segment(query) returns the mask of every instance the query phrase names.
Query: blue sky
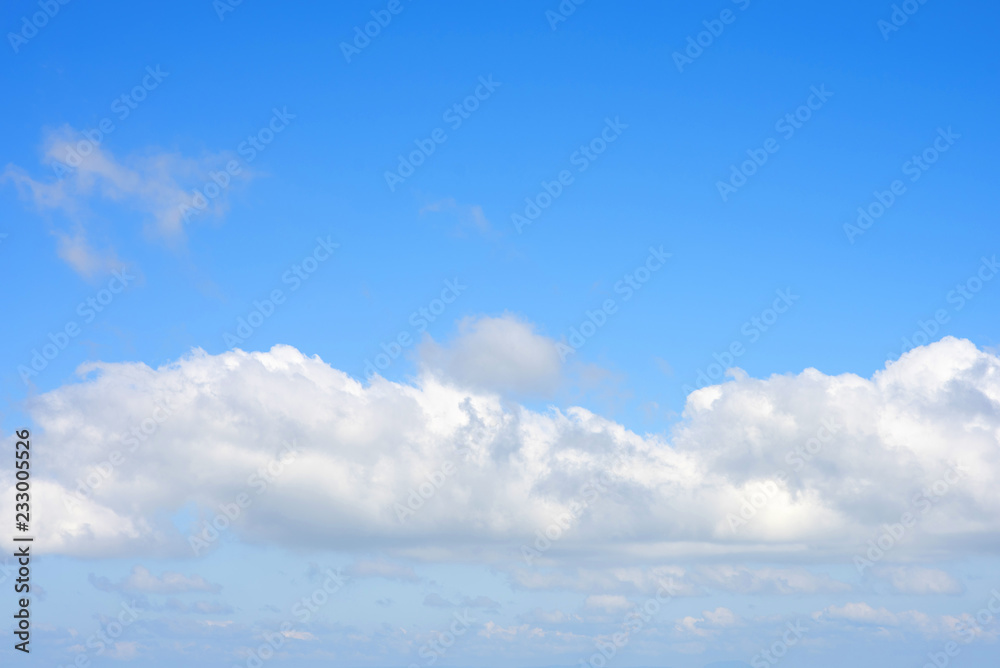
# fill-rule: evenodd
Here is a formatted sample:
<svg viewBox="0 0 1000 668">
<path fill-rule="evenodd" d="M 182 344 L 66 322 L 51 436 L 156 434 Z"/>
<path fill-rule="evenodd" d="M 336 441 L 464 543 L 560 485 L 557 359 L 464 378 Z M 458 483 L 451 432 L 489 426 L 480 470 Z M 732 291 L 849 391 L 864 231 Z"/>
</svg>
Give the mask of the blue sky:
<svg viewBox="0 0 1000 668">
<path fill-rule="evenodd" d="M 626 613 L 654 590 L 621 579 L 621 569 L 674 574 L 688 589 L 612 662 L 683 667 L 752 659 L 795 616 L 815 620 L 814 640 L 781 659 L 788 666 L 878 662 L 911 646 L 913 665 L 949 641 L 940 618 L 974 612 L 989 600 L 996 565 L 995 508 L 978 496 L 995 470 L 997 402 L 995 369 L 1000 286 L 991 280 L 999 251 L 993 177 L 997 140 L 997 7 L 984 2 L 777 4 L 752 0 L 676 3 L 312 3 L 276 8 L 260 3 L 52 4 L 41 28 L 29 27 L 40 4 L 17 1 L 3 9 L 5 90 L 0 256 L 5 277 L 2 428 L 12 451 L 14 430 L 30 425 L 40 446 L 38 478 L 70 489 L 162 401 L 184 402 L 100 488 L 101 503 L 75 519 L 48 513 L 49 544 L 41 546 L 38 651 L 49 662 L 72 663 L 73 641 L 133 594 L 154 607 L 115 652 L 124 661 L 246 663 L 243 653 L 332 567 L 354 574 L 336 602 L 294 633 L 273 664 L 422 665 L 420 640 L 480 596 L 476 640 L 441 656 L 439 665 L 578 665 Z M 930 538 L 949 525 L 942 515 L 874 580 L 788 514 L 750 541 L 713 539 L 698 522 L 659 517 L 678 498 L 639 475 L 611 503 L 631 520 L 596 554 L 614 514 L 588 505 L 574 542 L 533 581 L 502 548 L 557 503 L 552 490 L 584 474 L 575 457 L 520 462 L 535 506 L 507 509 L 500 500 L 522 488 L 513 479 L 479 508 L 467 468 L 445 478 L 472 488 L 454 499 L 484 514 L 364 528 L 365 509 L 280 479 L 246 511 L 248 521 L 206 556 L 187 552 L 183 536 L 242 487 L 212 482 L 212 472 L 252 434 L 254 470 L 296 433 L 300 466 L 357 437 L 366 445 L 326 473 L 345 484 L 390 431 L 421 444 L 429 476 L 441 466 L 428 449 L 474 437 L 449 414 L 469 396 L 494 444 L 475 466 L 533 450 L 531 438 L 564 433 L 570 448 L 686 453 L 682 469 L 709 488 L 777 462 L 832 414 L 848 425 L 819 456 L 824 483 L 804 481 L 802 491 L 882 490 L 814 508 L 813 523 L 876 530 L 914 490 L 944 474 L 946 458 L 966 454 L 977 475 L 954 502 L 970 520 L 947 550 Z M 200 483 L 144 496 L 135 483 L 159 468 Z M 966 666 L 988 665 L 996 626 L 960 654 Z M 104 509 L 134 523 L 134 534 L 101 533 Z M 297 500 L 314 508 L 286 530 L 277 521 Z M 333 369 L 362 383 L 332 398 Z M 73 147 L 88 152 L 77 167 L 53 169 Z M 194 444 L 207 435 L 215 454 L 196 466 Z M 854 479 L 861 456 L 885 476 Z M 380 17 L 385 24 L 365 43 L 355 30 Z M 407 485 L 372 491 L 372 499 L 406 497 Z M 913 345 L 908 365 L 872 378 Z M 903 457 L 898 442 L 940 437 Z M 511 437 L 499 426 L 514 415 L 525 433 Z M 165 601 L 214 601 L 200 613 Z M 432 420 L 408 423 L 411 400 Z M 859 207 L 877 215 L 858 229 Z M 386 444 L 385 461 L 407 461 Z"/>
</svg>

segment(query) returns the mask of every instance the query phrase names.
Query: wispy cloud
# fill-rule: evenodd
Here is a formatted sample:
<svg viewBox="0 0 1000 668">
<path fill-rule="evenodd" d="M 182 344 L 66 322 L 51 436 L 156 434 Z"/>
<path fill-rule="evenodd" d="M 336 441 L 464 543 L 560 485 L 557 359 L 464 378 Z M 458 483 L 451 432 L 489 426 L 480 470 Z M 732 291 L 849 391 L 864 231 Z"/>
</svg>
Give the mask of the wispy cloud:
<svg viewBox="0 0 1000 668">
<path fill-rule="evenodd" d="M 232 153 L 205 154 L 197 158 L 185 157 L 176 152 L 154 151 L 121 159 L 67 124 L 48 133 L 43 140 L 41 164 L 54 170 L 51 178 L 34 177 L 21 166 L 7 163 L 0 180 L 13 183 L 25 200 L 30 201 L 39 211 L 60 211 L 67 221 L 54 226 L 53 235 L 57 238 L 59 256 L 85 277 L 107 272 L 121 266 L 112 247 L 96 248 L 93 233 L 98 216 L 95 210 L 99 204 L 106 203 L 139 213 L 147 235 L 174 245 L 185 238 L 183 207 L 193 205 L 195 188 L 204 184 L 212 172 L 234 157 Z M 210 200 L 204 210 L 217 215 L 223 215 L 228 208 L 227 190 L 223 188 L 218 197 Z M 226 178 L 249 179 L 251 174 L 244 169 L 238 176 Z"/>
<path fill-rule="evenodd" d="M 108 578 L 91 575 L 88 580 L 96 588 L 102 591 L 114 592 L 165 594 L 174 594 L 190 592 L 208 592 L 217 593 L 221 590 L 221 586 L 207 582 L 200 576 L 187 576 L 174 572 L 165 572 L 158 577 L 144 567 L 136 565 L 129 576 L 118 582 L 113 582 Z"/>
<path fill-rule="evenodd" d="M 453 215 L 457 220 L 457 225 L 453 228 L 456 233 L 464 237 L 470 230 L 488 239 L 493 240 L 499 238 L 500 234 L 495 230 L 485 214 L 482 206 L 462 204 L 458 203 L 455 198 L 449 197 L 424 205 L 419 211 L 419 215 L 423 216 L 429 213 L 447 213 Z"/>
</svg>

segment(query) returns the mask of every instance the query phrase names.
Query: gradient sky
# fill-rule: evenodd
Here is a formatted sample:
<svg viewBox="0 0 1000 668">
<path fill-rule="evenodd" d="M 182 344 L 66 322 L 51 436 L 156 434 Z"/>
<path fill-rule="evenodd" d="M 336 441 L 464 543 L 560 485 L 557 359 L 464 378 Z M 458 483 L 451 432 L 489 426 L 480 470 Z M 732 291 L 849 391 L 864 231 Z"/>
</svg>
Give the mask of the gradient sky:
<svg viewBox="0 0 1000 668">
<path fill-rule="evenodd" d="M 32 29 L 39 3 L 16 0 L 1 12 L 5 38 L 0 248 L 5 324 L 0 359 L 6 480 L 16 429 L 30 426 L 36 438 L 39 552 L 35 663 L 68 666 L 125 600 L 139 600 L 147 610 L 93 665 L 247 665 L 248 653 L 287 618 L 297 623 L 269 665 L 425 666 L 421 648 L 467 607 L 478 621 L 435 665 L 579 666 L 650 592 L 651 573 L 672 573 L 685 588 L 608 665 L 747 666 L 797 618 L 815 629 L 780 662 L 785 666 L 921 665 L 950 640 L 950 621 L 986 606 L 995 587 L 1000 510 L 984 490 L 1000 475 L 997 334 L 1000 282 L 990 280 L 1000 247 L 995 196 L 998 101 L 997 6 L 984 2 L 880 3 L 647 2 L 343 3 L 180 2 L 162 6 L 69 2 Z M 736 479 L 812 436 L 826 414 L 811 391 L 856 383 L 874 394 L 837 400 L 834 413 L 849 424 L 821 454 L 822 490 L 871 490 L 762 533 L 750 542 L 712 539 L 699 523 L 704 504 L 665 530 L 664 483 L 618 489 L 612 511 L 587 510 L 574 545 L 538 568 L 523 563 L 512 525 L 551 511 L 556 486 L 572 486 L 581 459 L 552 457 L 566 472 L 537 485 L 515 510 L 493 495 L 477 521 L 436 509 L 433 521 L 367 527 L 368 512 L 280 478 L 208 554 L 192 555 L 185 536 L 238 489 L 215 474 L 252 434 L 256 467 L 297 433 L 301 472 L 313 451 L 372 427 L 370 457 L 406 468 L 388 433 L 432 444 L 461 438 L 447 414 L 470 396 L 495 440 L 477 471 L 553 432 L 589 452 L 652 448 L 683 453 L 701 485 Z M 819 529 L 851 519 L 866 538 L 966 452 L 979 452 L 976 478 L 913 544 L 865 575 Z M 153 395 L 194 403 L 166 420 L 99 492 L 119 520 L 135 509 L 135 535 L 101 533 L 47 508 L 150 415 Z M 351 578 L 308 623 L 288 611 L 324 582 L 329 567 Z M 970 668 L 992 665 L 1000 624 L 992 622 L 953 661 Z M 329 366 L 360 382 L 334 404 Z M 914 345 L 909 371 L 870 379 Z M 177 483 L 177 495 L 138 489 L 157 474 Z M 905 457 L 893 439 L 921 439 L 944 439 Z M 205 433 L 235 440 L 200 461 Z M 359 508 L 408 494 L 405 486 L 356 500 Z M 519 415 L 528 436 L 503 433 L 503 416 Z M 852 426 L 869 418 L 880 441 L 861 440 Z M 68 169 L 56 164 L 81 145 L 89 155 Z M 422 405 L 427 424 L 410 424 L 408 400 Z M 476 484 L 451 502 L 477 508 Z M 386 23 L 366 42 L 356 37 L 379 16 Z M 692 398 L 700 379 L 725 385 Z M 320 435 L 333 413 L 345 423 Z M 641 547 L 676 540 L 676 551 Z M 282 530 L 281 512 L 302 517 Z"/>
</svg>

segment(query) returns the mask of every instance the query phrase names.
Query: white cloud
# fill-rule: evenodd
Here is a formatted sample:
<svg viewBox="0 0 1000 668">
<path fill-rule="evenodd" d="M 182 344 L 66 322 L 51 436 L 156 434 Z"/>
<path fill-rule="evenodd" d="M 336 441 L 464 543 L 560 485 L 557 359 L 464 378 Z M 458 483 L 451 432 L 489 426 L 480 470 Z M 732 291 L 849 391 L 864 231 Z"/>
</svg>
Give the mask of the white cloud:
<svg viewBox="0 0 1000 668">
<path fill-rule="evenodd" d="M 719 607 L 714 610 L 703 611 L 701 617 L 687 616 L 676 621 L 674 627 L 677 634 L 683 637 L 702 637 L 706 638 L 718 635 L 725 629 L 739 625 L 741 621 L 729 608 Z"/>
<path fill-rule="evenodd" d="M 927 637 L 931 637 L 951 635 L 951 631 L 946 624 L 948 617 L 944 616 L 936 618 L 916 610 L 907 610 L 894 613 L 883 607 L 875 608 L 864 602 L 853 602 L 840 606 L 830 606 L 822 611 L 813 614 L 813 618 L 825 622 L 838 622 L 845 623 L 849 626 L 872 627 L 879 630 L 892 629 L 904 632 L 919 633 Z"/>
<path fill-rule="evenodd" d="M 876 609 L 861 601 L 860 603 L 848 603 L 842 606 L 830 606 L 823 612 L 827 618 L 865 624 L 897 626 L 900 622 L 898 616 L 883 608 Z"/>
<path fill-rule="evenodd" d="M 479 631 L 477 635 L 490 639 L 495 638 L 509 642 L 520 640 L 544 638 L 547 634 L 543 629 L 526 624 L 515 626 L 504 627 L 499 625 L 492 621 L 487 621 Z"/>
<path fill-rule="evenodd" d="M 42 165 L 57 169 L 53 178 L 35 179 L 24 168 L 11 164 L 7 165 L 0 180 L 13 182 L 21 194 L 41 210 L 61 210 L 70 220 L 70 229 L 55 229 L 59 256 L 81 274 L 89 276 L 110 271 L 121 266 L 112 248 L 95 249 L 92 237 L 95 205 L 103 201 L 125 206 L 144 215 L 148 234 L 174 243 L 184 236 L 182 207 L 192 205 L 194 190 L 208 181 L 210 170 L 220 171 L 226 162 L 235 158 L 233 153 L 207 154 L 197 158 L 188 158 L 173 152 L 152 152 L 119 160 L 106 147 L 94 143 L 69 126 L 65 125 L 48 133 L 43 142 Z M 228 190 L 233 185 L 226 185 L 216 198 L 206 200 L 207 206 L 200 211 L 219 216 L 227 210 Z M 240 174 L 226 177 L 238 182 L 251 177 L 244 164 Z M 65 165 L 68 161 L 73 167 L 67 171 Z M 69 155 L 80 156 L 69 160 Z"/>
<path fill-rule="evenodd" d="M 945 571 L 934 569 L 911 566 L 893 566 L 876 569 L 875 574 L 891 582 L 893 588 L 897 593 L 908 594 L 959 594 L 963 592 L 964 588 L 961 583 Z"/>
<path fill-rule="evenodd" d="M 90 277 L 109 273 L 123 266 L 112 249 L 107 249 L 100 251 L 94 249 L 91 244 L 81 226 L 77 225 L 72 233 L 57 231 L 53 233 L 57 240 L 57 255 L 78 273 L 86 277 Z"/>
<path fill-rule="evenodd" d="M 209 517 L 249 488 L 247 479 L 288 441 L 295 440 L 297 457 L 228 531 L 248 542 L 363 550 L 382 549 L 399 556 L 496 562 L 530 544 L 562 514 L 575 519 L 542 557 L 555 565 L 579 553 L 606 560 L 628 558 L 652 565 L 706 557 L 718 561 L 749 555 L 824 560 L 834 557 L 850 560 L 884 524 L 914 510 L 911 499 L 957 461 L 964 477 L 931 507 L 892 555 L 894 560 L 928 554 L 943 558 L 991 548 L 1000 525 L 1000 500 L 995 494 L 1000 468 L 1000 359 L 968 342 L 949 338 L 909 353 L 870 380 L 853 375 L 827 376 L 815 370 L 761 380 L 744 377 L 690 395 L 683 420 L 669 437 L 641 435 L 581 408 L 536 412 L 511 404 L 495 393 L 465 388 L 426 374 L 413 386 L 377 379 L 368 386 L 286 345 L 259 354 L 234 351 L 212 356 L 200 351 L 160 369 L 125 363 L 84 365 L 85 379 L 32 399 L 27 406 L 39 427 L 38 440 L 60 445 L 39 450 L 39 469 L 50 475 L 35 482 L 40 551 L 74 554 L 190 554 L 186 540 L 164 517 L 194 501 Z M 725 520 L 757 486 L 789 466 L 786 455 L 812 438 L 826 418 L 843 426 L 802 470 L 795 473 L 736 535 Z M 820 590 L 831 585 L 799 574 L 757 571 L 756 575 L 715 573 L 715 583 L 748 581 L 743 589 Z M 83 471 L 90 471 L 117 447 L 126 458 L 77 510 L 62 504 Z M 131 452 L 123 435 L 146 420 L 163 398 L 176 407 L 151 438 Z M 494 368 L 504 352 L 463 368 L 480 383 L 518 384 Z M 394 510 L 414 490 L 437 479 L 432 492 L 403 525 Z M 580 513 L 569 513 L 583 486 L 610 472 L 603 489 Z M 460 344 L 444 358 L 465 360 L 484 348 Z M 9 481 L 0 490 L 0 512 L 11 511 Z M 448 461 L 456 466 L 454 475 L 435 478 Z"/>
<path fill-rule="evenodd" d="M 554 341 L 535 332 L 533 326 L 509 314 L 499 317 L 465 318 L 459 322 L 458 336 L 445 347 L 429 341 L 421 345 L 419 352 L 422 365 L 431 370 L 462 385 L 484 391 L 501 391 L 525 394 L 551 394 L 561 381 L 562 364 Z"/>
<path fill-rule="evenodd" d="M 104 652 L 104 656 L 108 658 L 123 661 L 130 661 L 136 658 L 139 653 L 138 651 L 139 647 L 138 643 L 133 641 L 115 641 L 109 649 Z"/>
</svg>

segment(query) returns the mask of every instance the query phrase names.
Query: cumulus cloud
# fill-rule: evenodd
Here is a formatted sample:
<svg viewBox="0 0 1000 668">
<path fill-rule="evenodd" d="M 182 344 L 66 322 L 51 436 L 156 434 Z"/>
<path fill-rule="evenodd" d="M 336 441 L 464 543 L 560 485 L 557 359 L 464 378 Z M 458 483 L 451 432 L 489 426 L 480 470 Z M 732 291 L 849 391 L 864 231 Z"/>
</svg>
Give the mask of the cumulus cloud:
<svg viewBox="0 0 1000 668">
<path fill-rule="evenodd" d="M 950 338 L 910 352 L 869 379 L 850 374 L 830 376 L 813 369 L 758 380 L 744 376 L 690 394 L 683 418 L 668 435 L 641 435 L 580 407 L 534 411 L 510 403 L 486 385 L 537 387 L 499 368 L 506 352 L 463 367 L 480 390 L 426 372 L 413 385 L 377 378 L 367 385 L 288 345 L 265 352 L 196 353 L 156 370 L 140 363 L 84 364 L 80 381 L 36 397 L 27 404 L 43 440 L 60 446 L 40 449 L 36 495 L 40 510 L 38 550 L 66 554 L 189 554 L 186 537 L 164 518 L 194 501 L 203 514 L 194 531 L 248 488 L 248 477 L 273 460 L 285 441 L 295 442 L 296 457 L 228 531 L 247 542 L 389 552 L 398 557 L 496 562 L 537 543 L 539 533 L 563 525 L 537 563 L 552 566 L 577 553 L 608 561 L 625 557 L 652 565 L 709 557 L 717 563 L 742 557 L 851 560 L 883 526 L 913 512 L 920 521 L 891 552 L 888 563 L 927 554 L 943 557 L 996 549 L 1000 502 L 995 493 L 1000 465 L 1000 359 L 966 341 Z M 712 581 L 751 591 L 831 588 L 831 584 L 792 573 L 717 573 Z M 82 502 L 65 506 L 82 472 L 91 471 L 118 448 L 125 460 Z M 164 399 L 175 408 L 153 436 L 129 449 L 128 431 L 148 419 Z M 764 486 L 772 492 L 737 532 L 727 519 Z M 839 427 L 801 467 L 794 467 L 795 456 L 831 419 Z M 530 346 L 543 347 L 515 321 L 488 324 L 484 338 L 506 344 L 491 327 L 518 329 Z M 932 494 L 933 483 L 955 465 L 962 477 L 941 496 Z M 444 360 L 476 360 L 477 347 L 459 345 Z M 402 524 L 396 507 L 413 503 L 414 513 Z M 358 563 L 359 573 L 394 573 Z M 6 511 L 13 496 L 8 487 L 0 493 Z M 913 499 L 925 494 L 926 512 Z"/>
<path fill-rule="evenodd" d="M 675 631 L 678 635 L 688 637 L 692 636 L 706 638 L 719 635 L 723 630 L 741 624 L 739 619 L 730 609 L 723 607 L 719 607 L 714 610 L 704 610 L 701 617 L 687 616 L 675 622 Z"/>
<path fill-rule="evenodd" d="M 223 169 L 225 163 L 236 158 L 234 153 L 207 154 L 197 158 L 189 158 L 174 152 L 152 152 L 120 159 L 99 143 L 95 143 L 67 124 L 48 133 L 43 141 L 42 164 L 55 170 L 52 178 L 34 178 L 23 167 L 7 164 L 0 180 L 14 183 L 23 198 L 31 202 L 40 210 L 60 210 L 70 221 L 68 228 L 55 228 L 52 233 L 57 239 L 59 256 L 81 274 L 88 276 L 108 272 L 121 266 L 112 247 L 97 249 L 92 238 L 95 205 L 103 202 L 124 206 L 145 215 L 146 233 L 175 243 L 184 236 L 185 207 L 199 214 L 222 215 L 227 209 L 229 184 L 216 197 L 195 203 L 195 190 L 208 180 L 210 171 Z M 227 175 L 228 182 L 246 180 L 250 175 L 245 166 L 237 175 Z"/>
<path fill-rule="evenodd" d="M 838 619 L 862 624 L 885 625 L 899 625 L 899 616 L 882 607 L 877 609 L 864 602 L 858 603 L 849 603 L 842 606 L 830 606 L 823 612 L 828 619 Z"/>
<path fill-rule="evenodd" d="M 537 333 L 532 325 L 508 313 L 500 317 L 465 318 L 459 322 L 457 337 L 445 347 L 428 340 L 419 349 L 420 361 L 424 367 L 463 386 L 483 391 L 495 391 L 547 395 L 552 393 L 559 385 L 562 373 L 562 364 L 555 341 Z"/>
<path fill-rule="evenodd" d="M 172 594 L 192 592 L 207 592 L 218 593 L 222 588 L 218 585 L 209 583 L 200 576 L 187 576 L 173 572 L 165 572 L 160 576 L 156 576 L 142 566 L 136 565 L 129 576 L 118 582 L 113 582 L 107 578 L 91 575 L 89 579 L 92 585 L 99 590 L 108 592 L 115 591 L 132 593 Z"/>
</svg>

